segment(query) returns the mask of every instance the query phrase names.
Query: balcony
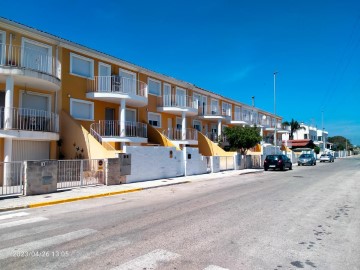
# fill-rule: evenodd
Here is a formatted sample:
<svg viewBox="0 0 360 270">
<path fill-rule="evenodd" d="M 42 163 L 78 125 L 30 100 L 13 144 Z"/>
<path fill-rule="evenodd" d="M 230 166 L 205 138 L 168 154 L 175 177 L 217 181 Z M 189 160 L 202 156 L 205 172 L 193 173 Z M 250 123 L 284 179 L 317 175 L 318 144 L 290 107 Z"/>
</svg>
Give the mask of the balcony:
<svg viewBox="0 0 360 270">
<path fill-rule="evenodd" d="M 117 120 L 102 120 L 97 123 L 92 123 L 90 127 L 90 133 L 100 142 L 122 142 L 143 143 L 147 143 L 147 124 L 136 122 L 131 122 L 127 121 L 123 123 Z"/>
<path fill-rule="evenodd" d="M 48 91 L 58 91 L 61 85 L 60 74 L 61 74 L 60 63 L 56 58 L 48 54 L 48 52 L 22 46 L 16 46 L 4 44 L 0 44 L 0 83 L 6 83 L 6 76 L 13 76 L 14 84 Z"/>
<path fill-rule="evenodd" d="M 277 133 L 290 133 L 290 127 L 288 126 L 281 125 L 283 124 L 279 122 L 277 123 L 273 122 L 272 121 L 270 125 L 266 127 L 266 131 L 275 131 L 275 128 Z"/>
<path fill-rule="evenodd" d="M 242 114 L 238 112 L 235 112 L 234 118 L 230 123 L 234 125 L 259 125 L 259 122 L 257 116 L 249 114 L 250 113 L 244 113 Z"/>
<path fill-rule="evenodd" d="M 198 142 L 198 132 L 196 129 L 190 128 L 186 128 L 184 133 L 183 135 L 182 129 L 172 128 L 170 128 L 163 131 L 163 135 L 170 139 L 171 141 L 175 141 L 179 143 L 180 144 L 197 144 Z"/>
<path fill-rule="evenodd" d="M 147 84 L 143 82 L 136 80 L 124 77 L 114 75 L 112 76 L 96 76 L 92 79 L 87 79 L 87 92 L 86 94 L 87 98 L 92 99 L 99 100 L 111 103 L 119 104 L 121 99 L 126 99 L 126 104 L 130 106 L 141 107 L 148 105 L 148 97 Z"/>
<path fill-rule="evenodd" d="M 224 120 L 228 122 L 232 121 L 231 120 L 231 112 L 227 110 L 222 110 L 219 106 L 215 106 L 210 105 L 206 106 L 199 106 L 199 111 L 198 115 L 199 115 L 201 119 L 214 120 Z"/>
<path fill-rule="evenodd" d="M 59 140 L 59 119 L 58 114 L 46 111 L 24 108 L 10 108 L 0 107 L 0 137 L 15 138 L 27 139 L 48 140 Z"/>
<path fill-rule="evenodd" d="M 275 142 L 273 138 L 269 137 L 267 137 L 263 139 L 263 145 L 264 143 L 266 144 L 270 144 L 274 145 L 274 141 Z M 281 140 L 276 140 L 277 146 L 281 146 L 283 143 L 283 141 Z"/>
<path fill-rule="evenodd" d="M 184 112 L 186 116 L 194 116 L 198 114 L 198 105 L 197 100 L 195 100 L 192 96 L 182 95 L 165 95 L 157 98 L 157 111 L 160 112 L 165 112 L 177 115 L 182 115 L 183 111 Z"/>
</svg>

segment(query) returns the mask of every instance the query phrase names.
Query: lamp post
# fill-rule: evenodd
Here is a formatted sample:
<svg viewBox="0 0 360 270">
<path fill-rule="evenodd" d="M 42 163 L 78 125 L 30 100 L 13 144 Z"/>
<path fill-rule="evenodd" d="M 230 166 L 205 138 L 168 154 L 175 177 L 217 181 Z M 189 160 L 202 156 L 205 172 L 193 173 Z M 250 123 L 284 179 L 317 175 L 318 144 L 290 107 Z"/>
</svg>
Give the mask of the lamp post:
<svg viewBox="0 0 360 270">
<path fill-rule="evenodd" d="M 274 138 L 274 144 L 276 150 L 277 144 L 277 133 L 276 116 L 276 74 L 279 73 L 275 71 L 273 74 L 274 76 L 274 109 L 275 121 Z"/>
</svg>

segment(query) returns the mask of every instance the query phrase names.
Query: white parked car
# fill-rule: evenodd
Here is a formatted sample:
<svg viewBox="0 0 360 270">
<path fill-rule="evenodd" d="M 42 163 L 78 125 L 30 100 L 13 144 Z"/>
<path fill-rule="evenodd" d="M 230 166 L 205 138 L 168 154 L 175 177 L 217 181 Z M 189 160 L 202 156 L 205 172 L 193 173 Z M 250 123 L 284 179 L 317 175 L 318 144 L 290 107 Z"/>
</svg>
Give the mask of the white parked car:
<svg viewBox="0 0 360 270">
<path fill-rule="evenodd" d="M 320 157 L 320 162 L 334 162 L 334 157 L 330 154 L 322 154 Z"/>
</svg>

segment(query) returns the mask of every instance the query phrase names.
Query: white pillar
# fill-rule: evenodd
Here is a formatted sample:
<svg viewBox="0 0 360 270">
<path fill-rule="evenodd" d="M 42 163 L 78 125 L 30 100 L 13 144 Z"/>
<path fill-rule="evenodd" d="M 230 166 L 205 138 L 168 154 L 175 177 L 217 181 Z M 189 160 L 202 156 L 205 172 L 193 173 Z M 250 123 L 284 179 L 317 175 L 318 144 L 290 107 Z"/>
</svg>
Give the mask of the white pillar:
<svg viewBox="0 0 360 270">
<path fill-rule="evenodd" d="M 221 119 L 218 119 L 218 124 L 217 131 L 218 135 L 217 133 L 218 137 L 219 138 L 220 138 L 222 131 Z"/>
<path fill-rule="evenodd" d="M 186 140 L 186 117 L 185 112 L 182 112 L 182 140 Z"/>
<path fill-rule="evenodd" d="M 3 170 L 4 174 L 4 185 L 10 186 L 11 184 L 11 179 L 10 175 L 11 171 L 11 165 L 6 163 L 7 162 L 11 162 L 12 160 L 12 139 L 10 138 L 4 138 L 4 162 L 5 162 Z"/>
<path fill-rule="evenodd" d="M 126 117 L 125 113 L 126 109 L 125 99 L 121 99 L 121 101 L 119 109 L 120 128 L 120 137 L 126 137 L 125 128 L 125 121 Z"/>
<path fill-rule="evenodd" d="M 14 80 L 12 76 L 8 76 L 6 79 L 5 101 L 4 120 L 4 125 L 5 129 L 11 129 L 12 127 L 12 109 L 13 105 L 14 85 Z"/>
</svg>

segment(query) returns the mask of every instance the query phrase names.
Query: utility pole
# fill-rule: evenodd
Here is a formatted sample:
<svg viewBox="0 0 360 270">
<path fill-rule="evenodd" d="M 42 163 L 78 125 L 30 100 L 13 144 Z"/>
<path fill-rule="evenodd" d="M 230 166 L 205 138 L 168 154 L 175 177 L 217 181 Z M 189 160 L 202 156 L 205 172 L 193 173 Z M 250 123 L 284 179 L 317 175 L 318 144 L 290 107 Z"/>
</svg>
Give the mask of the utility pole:
<svg viewBox="0 0 360 270">
<path fill-rule="evenodd" d="M 276 74 L 279 73 L 275 71 L 273 74 L 274 76 L 274 109 L 275 121 L 274 138 L 274 145 L 276 149 L 277 146 L 277 128 L 276 111 Z"/>
<path fill-rule="evenodd" d="M 324 113 L 322 110 L 322 134 L 323 148 L 323 153 L 325 153 L 325 145 L 324 130 Z"/>
</svg>

